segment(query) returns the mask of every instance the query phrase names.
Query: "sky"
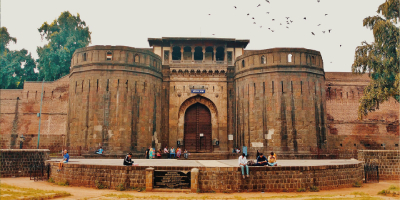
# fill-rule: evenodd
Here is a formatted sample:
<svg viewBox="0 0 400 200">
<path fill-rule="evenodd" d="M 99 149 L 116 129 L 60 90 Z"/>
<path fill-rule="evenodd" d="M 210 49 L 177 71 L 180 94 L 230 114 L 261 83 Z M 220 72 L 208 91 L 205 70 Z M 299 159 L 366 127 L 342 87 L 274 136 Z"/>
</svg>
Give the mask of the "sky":
<svg viewBox="0 0 400 200">
<path fill-rule="evenodd" d="M 176 37 L 202 37 L 250 39 L 247 50 L 267 49 L 278 47 L 297 47 L 313 49 L 321 52 L 324 63 L 324 69 L 328 72 L 350 72 L 354 59 L 354 54 L 356 47 L 361 45 L 361 41 L 373 42 L 373 34 L 371 30 L 363 26 L 363 18 L 370 16 L 378 15 L 377 10 L 379 5 L 385 2 L 385 0 L 318 0 L 274 0 L 241 0 L 143 0 L 139 1 L 133 0 L 63 0 L 1 0 L 1 26 L 6 27 L 11 36 L 17 38 L 17 43 L 8 46 L 13 50 L 27 49 L 37 59 L 36 47 L 45 45 L 46 41 L 42 39 L 37 29 L 45 22 L 51 23 L 64 11 L 68 11 L 75 15 L 79 13 L 91 32 L 92 41 L 90 45 L 121 45 L 142 48 L 149 48 L 147 38 Z"/>
</svg>

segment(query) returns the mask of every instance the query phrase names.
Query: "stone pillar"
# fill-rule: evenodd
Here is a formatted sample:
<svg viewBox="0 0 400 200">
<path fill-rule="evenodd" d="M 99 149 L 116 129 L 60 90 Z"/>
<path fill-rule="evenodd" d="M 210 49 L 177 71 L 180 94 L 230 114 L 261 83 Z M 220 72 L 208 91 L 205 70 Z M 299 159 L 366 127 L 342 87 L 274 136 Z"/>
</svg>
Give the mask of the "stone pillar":
<svg viewBox="0 0 400 200">
<path fill-rule="evenodd" d="M 181 59 L 179 60 L 184 60 L 184 55 L 183 54 L 184 50 L 184 46 L 181 46 Z"/>
<path fill-rule="evenodd" d="M 145 181 L 146 187 L 146 191 L 152 191 L 153 187 L 153 180 L 154 172 L 154 168 L 150 168 L 152 167 L 148 168 L 145 169 L 146 173 L 146 183 Z"/>
<path fill-rule="evenodd" d="M 216 48 L 217 47 L 213 46 L 213 62 L 217 61 L 216 60 Z"/>
<path fill-rule="evenodd" d="M 224 63 L 227 63 L 227 46 L 225 43 L 224 50 Z"/>
<path fill-rule="evenodd" d="M 207 47 L 203 46 L 202 48 L 203 56 L 203 62 L 205 59 L 205 51 L 206 53 L 205 48 Z"/>
<path fill-rule="evenodd" d="M 191 173 L 191 191 L 192 193 L 196 193 L 198 188 L 199 188 L 199 184 L 198 180 L 199 174 L 199 169 L 197 168 L 192 168 Z"/>
</svg>

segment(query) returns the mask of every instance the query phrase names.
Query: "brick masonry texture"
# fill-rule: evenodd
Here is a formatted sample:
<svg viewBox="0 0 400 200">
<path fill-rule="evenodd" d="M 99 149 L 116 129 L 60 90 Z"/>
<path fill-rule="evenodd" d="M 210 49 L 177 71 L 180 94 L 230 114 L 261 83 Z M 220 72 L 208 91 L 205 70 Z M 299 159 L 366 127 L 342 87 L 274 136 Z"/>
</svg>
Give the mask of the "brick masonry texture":
<svg viewBox="0 0 400 200">
<path fill-rule="evenodd" d="M 212 139 L 219 141 L 219 145 L 213 145 L 212 152 L 219 153 L 229 153 L 235 147 L 248 146 L 249 155 L 254 155 L 257 149 L 263 152 L 276 151 L 285 158 L 321 158 L 322 153 L 327 158 L 357 158 L 357 150 L 371 149 L 382 150 L 399 150 L 399 105 L 394 99 L 384 102 L 377 111 L 371 113 L 362 120 L 357 120 L 358 103 L 364 88 L 369 82 L 369 75 L 357 75 L 347 72 L 324 72 L 321 54 L 317 51 L 300 48 L 280 48 L 261 50 L 244 50 L 244 54 L 236 58 L 233 65 L 224 64 L 172 63 L 162 64 L 161 58 L 150 50 L 121 46 L 94 46 L 76 50 L 73 56 L 70 74 L 52 82 L 45 82 L 41 125 L 40 148 L 45 148 L 58 153 L 65 145 L 75 155 L 90 153 L 102 145 L 107 154 L 123 155 L 127 152 L 143 153 L 146 148 L 151 145 L 155 147 L 174 146 L 184 138 L 184 117 L 186 109 L 191 105 L 198 102 L 207 106 L 211 112 L 212 128 Z M 26 82 L 22 90 L 0 90 L 0 147 L 4 149 L 19 149 L 19 139 L 22 134 L 26 138 L 23 144 L 24 149 L 36 148 L 38 136 L 38 126 L 39 118 L 35 115 L 39 112 L 42 82 Z M 206 86 L 206 93 L 202 94 L 191 93 L 189 85 Z M 111 60 L 106 60 L 108 52 Z M 233 140 L 229 140 L 229 135 L 233 135 Z"/>
<path fill-rule="evenodd" d="M 351 187 L 356 181 L 361 182 L 363 177 L 363 163 L 358 164 L 340 165 L 305 167 L 250 167 L 250 178 L 243 179 L 240 171 L 240 167 L 199 167 L 198 187 L 202 191 L 206 192 L 213 191 L 217 192 L 232 191 L 295 191 L 299 188 L 308 188 L 311 186 L 316 186 L 321 190 L 347 187 Z M 127 187 L 146 188 L 146 170 L 147 166 L 110 166 L 94 165 L 64 164 L 63 168 L 61 172 L 57 172 L 58 167 L 56 163 L 52 162 L 51 165 L 50 177 L 57 182 L 68 181 L 69 185 L 76 186 L 95 187 L 96 180 L 110 188 L 115 188 L 118 184 L 123 184 Z M 174 170 L 189 171 L 193 167 L 159 167 L 155 166 L 153 170 Z"/>
<path fill-rule="evenodd" d="M 379 179 L 386 180 L 399 180 L 400 178 L 400 151 L 398 150 L 361 150 L 359 151 L 358 160 L 359 160 L 369 164 L 374 164 L 378 166 L 379 168 Z"/>
<path fill-rule="evenodd" d="M 40 150 L 32 149 L 0 149 L 0 164 L 1 168 L 0 177 L 29 177 L 29 172 L 30 172 L 29 168 L 34 164 L 40 163 L 44 163 L 49 157 L 49 149 L 38 149 Z"/>
</svg>

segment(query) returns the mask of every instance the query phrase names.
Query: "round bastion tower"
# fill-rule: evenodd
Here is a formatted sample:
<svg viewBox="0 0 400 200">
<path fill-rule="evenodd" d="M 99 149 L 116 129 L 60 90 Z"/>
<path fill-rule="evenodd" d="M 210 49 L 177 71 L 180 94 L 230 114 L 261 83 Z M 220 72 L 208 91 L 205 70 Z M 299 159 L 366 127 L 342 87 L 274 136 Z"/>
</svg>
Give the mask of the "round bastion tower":
<svg viewBox="0 0 400 200">
<path fill-rule="evenodd" d="M 251 152 L 261 148 L 265 151 L 275 151 L 279 153 L 309 153 L 314 150 L 326 148 L 326 114 L 325 75 L 323 67 L 323 61 L 320 52 L 313 50 L 301 48 L 275 48 L 266 50 L 248 51 L 236 59 L 234 75 L 237 105 L 235 110 L 236 132 L 235 143 L 239 146 L 247 146 Z"/>
<path fill-rule="evenodd" d="M 87 151 L 91 152 L 101 146 L 109 153 L 121 153 L 141 151 L 150 145 L 156 146 L 160 137 L 161 111 L 161 97 L 160 92 L 162 83 L 161 60 L 159 56 L 147 50 L 121 46 L 92 46 L 76 50 L 72 57 L 70 75 L 69 100 L 67 134 L 67 147 L 82 147 L 83 152 Z"/>
</svg>

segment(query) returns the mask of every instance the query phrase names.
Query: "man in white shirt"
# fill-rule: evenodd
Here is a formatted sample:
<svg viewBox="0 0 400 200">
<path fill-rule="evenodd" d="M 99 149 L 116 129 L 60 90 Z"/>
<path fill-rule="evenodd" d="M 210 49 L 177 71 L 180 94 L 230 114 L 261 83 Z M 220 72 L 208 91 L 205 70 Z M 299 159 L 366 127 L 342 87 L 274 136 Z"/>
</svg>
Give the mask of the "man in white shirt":
<svg viewBox="0 0 400 200">
<path fill-rule="evenodd" d="M 247 160 L 244 153 L 239 157 L 238 162 L 239 162 L 239 166 L 241 167 L 241 170 L 243 178 L 245 178 L 244 169 L 245 168 L 246 168 L 247 176 L 248 178 L 249 176 L 249 169 L 247 164 Z"/>
</svg>

